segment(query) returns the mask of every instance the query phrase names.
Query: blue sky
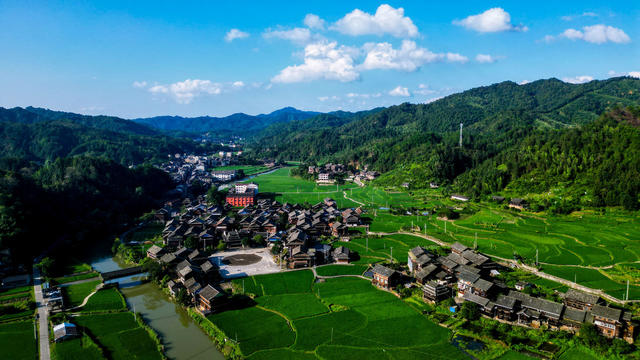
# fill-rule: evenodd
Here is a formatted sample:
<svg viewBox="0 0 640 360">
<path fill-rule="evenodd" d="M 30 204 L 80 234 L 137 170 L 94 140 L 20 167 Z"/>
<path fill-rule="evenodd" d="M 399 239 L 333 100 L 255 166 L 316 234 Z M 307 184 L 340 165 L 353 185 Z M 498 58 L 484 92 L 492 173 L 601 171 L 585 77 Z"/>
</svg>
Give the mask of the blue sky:
<svg viewBox="0 0 640 360">
<path fill-rule="evenodd" d="M 0 1 L 0 107 L 33 106 L 90 114 L 110 114 L 129 118 L 159 115 L 227 115 L 235 112 L 264 113 L 286 106 L 315 111 L 358 110 L 407 102 L 420 103 L 474 87 L 510 80 L 518 83 L 552 77 L 577 83 L 623 75 L 640 76 L 640 4 L 636 1 L 618 1 L 611 5 L 601 1 L 500 2 L 458 1 L 436 2 L 414 1 L 373 2 L 369 1 L 246 2 L 80 1 Z"/>
</svg>

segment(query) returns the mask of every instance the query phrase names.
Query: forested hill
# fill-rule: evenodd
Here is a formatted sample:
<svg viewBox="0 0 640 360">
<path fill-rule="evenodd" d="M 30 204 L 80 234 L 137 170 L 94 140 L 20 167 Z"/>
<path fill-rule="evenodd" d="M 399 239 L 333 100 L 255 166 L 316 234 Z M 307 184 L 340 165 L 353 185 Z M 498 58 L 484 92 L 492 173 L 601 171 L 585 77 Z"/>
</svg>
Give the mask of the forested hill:
<svg viewBox="0 0 640 360">
<path fill-rule="evenodd" d="M 512 147 L 458 177 L 453 185 L 456 190 L 474 196 L 486 195 L 504 190 L 511 194 L 529 194 L 531 206 L 535 209 L 549 209 L 555 212 L 567 213 L 585 206 L 623 206 L 628 209 L 640 209 L 640 107 L 614 108 L 592 123 L 560 131 L 549 132 L 539 131 L 534 132 Z M 530 194 L 543 194 L 538 196 Z"/>
<path fill-rule="evenodd" d="M 242 113 L 238 113 L 223 117 L 218 117 L 204 116 L 198 117 L 160 116 L 148 118 L 142 118 L 132 119 L 132 121 L 159 129 L 164 130 L 175 130 L 193 133 L 215 132 L 216 133 L 227 133 L 237 135 L 245 135 L 265 128 L 274 123 L 285 123 L 290 121 L 303 120 L 316 116 L 321 113 L 309 111 L 302 111 L 291 107 L 287 107 L 268 114 L 250 115 Z"/>
<path fill-rule="evenodd" d="M 64 121 L 88 127 L 118 132 L 141 135 L 158 135 L 160 132 L 150 127 L 128 120 L 116 117 L 100 115 L 98 116 L 92 116 L 66 112 L 55 111 L 47 109 L 31 107 L 22 108 L 18 107 L 8 109 L 0 107 L 0 122 L 5 122 L 29 124 L 56 121 Z"/>
<path fill-rule="evenodd" d="M 161 135 L 157 131 L 124 119 L 103 116 L 96 117 L 31 108 L 24 109 L 20 108 L 6 109 L 0 107 L 0 158 L 11 157 L 35 161 L 53 160 L 59 157 L 84 155 L 108 158 L 124 165 L 139 164 L 146 161 L 165 159 L 168 154 L 188 152 L 211 152 L 223 149 L 218 145 L 204 145 L 190 140 Z"/>
<path fill-rule="evenodd" d="M 455 94 L 429 104 L 405 104 L 390 107 L 367 116 L 358 121 L 352 121 L 332 127 L 306 128 L 291 132 L 287 126 L 281 125 L 283 131 L 279 134 L 272 128 L 262 136 L 258 135 L 254 148 L 261 155 L 306 161 L 336 160 L 369 164 L 382 171 L 388 171 L 403 163 L 397 160 L 417 161 L 422 159 L 406 156 L 414 151 L 415 147 L 425 142 L 433 143 L 432 134 L 439 138 L 459 129 L 459 124 L 463 122 L 465 129 L 465 146 L 477 146 L 473 142 L 475 137 L 487 135 L 493 138 L 520 127 L 531 128 L 561 128 L 593 121 L 606 109 L 614 104 L 629 105 L 636 103 L 640 98 L 640 80 L 629 78 L 615 78 L 607 80 L 590 82 L 585 84 L 568 84 L 556 79 L 540 80 L 524 85 L 519 85 L 513 82 L 504 82 Z M 496 144 L 487 144 L 490 148 Z"/>
</svg>

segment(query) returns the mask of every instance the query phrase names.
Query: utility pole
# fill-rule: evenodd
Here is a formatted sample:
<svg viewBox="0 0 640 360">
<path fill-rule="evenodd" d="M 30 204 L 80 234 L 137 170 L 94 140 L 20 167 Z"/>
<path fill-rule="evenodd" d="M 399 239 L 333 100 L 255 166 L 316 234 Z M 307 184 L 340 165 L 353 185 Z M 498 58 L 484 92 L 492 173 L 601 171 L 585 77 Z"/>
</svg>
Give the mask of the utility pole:
<svg viewBox="0 0 640 360">
<path fill-rule="evenodd" d="M 536 266 L 540 265 L 539 264 L 539 255 L 538 257 L 539 253 L 538 248 L 536 248 Z"/>
<path fill-rule="evenodd" d="M 243 289 L 242 293 L 245 294 L 245 287 L 244 278 L 242 283 L 243 285 Z"/>
<path fill-rule="evenodd" d="M 368 242 L 369 238 L 367 234 L 366 243 L 366 251 L 368 254 Z"/>
<path fill-rule="evenodd" d="M 574 284 L 577 284 L 577 273 L 574 273 Z"/>
<path fill-rule="evenodd" d="M 392 252 L 393 248 L 391 246 L 390 249 L 390 260 L 393 264 L 393 259 Z"/>
<path fill-rule="evenodd" d="M 474 250 L 477 250 L 477 232 L 475 232 L 474 246 Z"/>
<path fill-rule="evenodd" d="M 627 281 L 626 296 L 626 301 L 630 300 L 629 299 L 629 285 L 630 281 L 628 279 Z"/>
<path fill-rule="evenodd" d="M 137 317 L 135 309 L 135 304 L 134 302 L 133 306 L 134 320 L 137 321 Z"/>
<path fill-rule="evenodd" d="M 459 147 L 462 148 L 462 137 L 463 123 L 460 123 L 460 128 L 459 143 Z"/>
<path fill-rule="evenodd" d="M 444 221 L 444 232 L 446 235 L 447 231 L 447 223 L 448 222 Z"/>
<path fill-rule="evenodd" d="M 333 326 L 331 329 L 331 338 L 330 343 L 332 343 L 333 335 Z"/>
<path fill-rule="evenodd" d="M 427 235 L 427 224 L 425 221 L 424 226 L 424 234 L 426 238 Z"/>
</svg>

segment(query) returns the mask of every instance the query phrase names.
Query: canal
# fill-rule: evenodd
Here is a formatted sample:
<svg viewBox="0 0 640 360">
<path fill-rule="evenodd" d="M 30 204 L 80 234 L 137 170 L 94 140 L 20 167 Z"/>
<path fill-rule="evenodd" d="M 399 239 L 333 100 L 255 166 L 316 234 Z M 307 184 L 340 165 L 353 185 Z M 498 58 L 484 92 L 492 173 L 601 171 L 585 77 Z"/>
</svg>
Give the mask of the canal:
<svg viewBox="0 0 640 360">
<path fill-rule="evenodd" d="M 169 300 L 165 294 L 152 283 L 145 283 L 140 281 L 140 274 L 115 280 L 120 283 L 120 288 L 126 299 L 129 309 L 141 314 L 145 320 L 158 334 L 165 346 L 165 354 L 169 359 L 182 360 L 198 360 L 211 359 L 215 360 L 224 359 L 223 355 L 218 351 L 213 343 L 208 337 L 192 320 L 183 308 Z M 128 266 L 109 256 L 96 259 L 90 262 L 94 269 L 100 272 L 117 270 Z"/>
</svg>

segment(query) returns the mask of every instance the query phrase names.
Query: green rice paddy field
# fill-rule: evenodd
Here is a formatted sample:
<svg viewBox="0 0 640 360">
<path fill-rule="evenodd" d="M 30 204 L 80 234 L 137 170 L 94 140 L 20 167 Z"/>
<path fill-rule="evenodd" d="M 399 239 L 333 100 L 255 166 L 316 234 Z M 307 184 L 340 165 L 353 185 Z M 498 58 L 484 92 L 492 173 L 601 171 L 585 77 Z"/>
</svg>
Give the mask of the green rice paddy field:
<svg viewBox="0 0 640 360">
<path fill-rule="evenodd" d="M 213 170 L 243 170 L 244 174 L 247 175 L 251 175 L 262 172 L 267 170 L 269 169 L 265 166 L 261 165 L 231 165 L 227 166 L 217 167 Z"/>
<path fill-rule="evenodd" d="M 640 264 L 635 264 L 640 258 L 640 218 L 635 214 L 609 209 L 604 215 L 586 211 L 564 216 L 543 215 L 507 210 L 495 204 L 458 203 L 445 198 L 436 190 L 426 190 L 412 195 L 403 191 L 389 191 L 375 186 L 357 187 L 349 183 L 336 192 L 323 193 L 327 188 L 317 186 L 312 182 L 290 177 L 288 168 L 253 179 L 261 185 L 260 191 L 279 193 L 277 200 L 298 203 L 306 202 L 315 203 L 326 197 L 334 197 L 340 207 L 351 207 L 359 205 L 345 199 L 342 190 L 346 191 L 348 197 L 365 204 L 370 220 L 370 232 L 390 233 L 412 229 L 429 235 L 449 243 L 457 241 L 471 247 L 476 239 L 479 251 L 494 256 L 512 259 L 515 253 L 531 263 L 535 260 L 536 252 L 545 272 L 573 281 L 576 268 L 565 265 L 600 268 L 616 265 L 615 269 L 578 269 L 577 283 L 601 289 L 621 299 L 626 289 L 626 279 L 631 281 L 630 299 L 640 299 Z M 460 219 L 453 221 L 438 220 L 435 215 L 394 215 L 384 208 L 391 206 L 412 207 L 429 209 L 442 206 L 465 207 Z M 389 258 L 390 252 L 385 243 L 370 244 L 368 252 L 361 252 L 365 248 L 361 241 L 351 242 L 348 246 L 361 253 L 359 263 L 369 263 Z M 423 246 L 430 243 L 425 240 L 410 240 L 392 235 L 388 247 L 394 246 L 394 259 L 406 258 L 406 251 L 417 243 Z M 628 275 L 630 267 L 638 267 L 630 273 L 637 273 L 637 277 Z M 627 266 L 626 270 L 620 271 L 619 266 Z"/>
<path fill-rule="evenodd" d="M 431 322 L 418 312 L 393 295 L 375 288 L 366 280 L 350 277 L 329 279 L 315 284 L 313 274 L 308 270 L 297 271 L 244 278 L 245 293 L 255 295 L 256 305 L 245 309 L 228 311 L 208 316 L 209 320 L 225 332 L 230 339 L 237 340 L 242 353 L 249 359 L 402 359 L 432 358 L 437 359 L 464 359 L 465 355 L 449 343 L 449 332 Z M 242 289 L 243 279 L 233 281 L 235 289 Z"/>
<path fill-rule="evenodd" d="M 27 360 L 34 360 L 38 358 L 38 354 L 37 343 L 34 334 L 34 324 L 33 320 L 26 320 L 28 321 L 23 321 L 0 324 L 0 358 L 4 359 Z"/>
</svg>

